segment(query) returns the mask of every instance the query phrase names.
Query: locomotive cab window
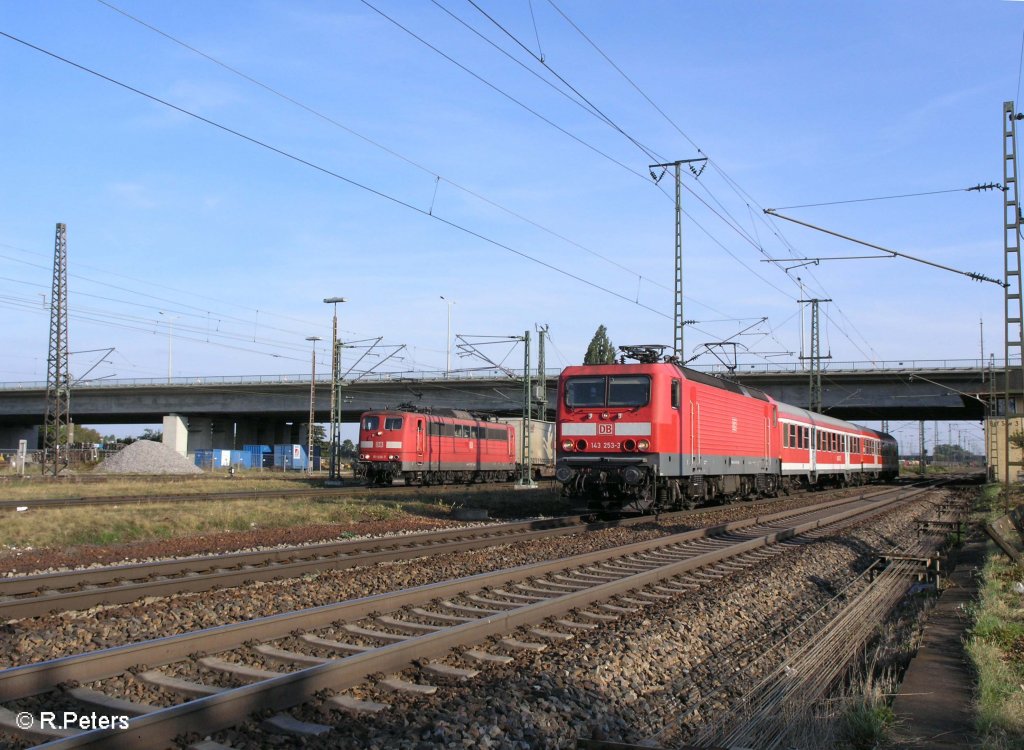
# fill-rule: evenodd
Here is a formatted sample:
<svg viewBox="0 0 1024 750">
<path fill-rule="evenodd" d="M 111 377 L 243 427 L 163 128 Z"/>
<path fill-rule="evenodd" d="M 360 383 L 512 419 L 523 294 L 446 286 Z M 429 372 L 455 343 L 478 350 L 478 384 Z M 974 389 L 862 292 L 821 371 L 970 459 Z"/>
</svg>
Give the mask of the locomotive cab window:
<svg viewBox="0 0 1024 750">
<path fill-rule="evenodd" d="M 403 417 L 387 417 L 385 419 L 384 430 L 401 430 L 403 426 Z"/>
<path fill-rule="evenodd" d="M 607 406 L 643 406 L 649 403 L 650 397 L 650 376 L 613 376 L 609 377 Z"/>
<path fill-rule="evenodd" d="M 678 379 L 673 379 L 671 383 L 671 404 L 672 408 L 679 408 L 681 405 L 681 395 L 680 397 L 681 384 Z"/>
<path fill-rule="evenodd" d="M 567 379 L 565 387 L 565 402 L 568 407 L 599 407 L 605 405 L 605 377 L 578 377 Z"/>
<path fill-rule="evenodd" d="M 651 379 L 646 375 L 633 376 L 585 377 L 568 378 L 565 385 L 565 403 L 570 408 L 611 406 L 616 407 L 637 407 L 647 405 L 650 401 Z"/>
<path fill-rule="evenodd" d="M 364 416 L 362 427 L 366 430 L 375 430 L 379 429 L 380 419 L 378 416 Z"/>
</svg>

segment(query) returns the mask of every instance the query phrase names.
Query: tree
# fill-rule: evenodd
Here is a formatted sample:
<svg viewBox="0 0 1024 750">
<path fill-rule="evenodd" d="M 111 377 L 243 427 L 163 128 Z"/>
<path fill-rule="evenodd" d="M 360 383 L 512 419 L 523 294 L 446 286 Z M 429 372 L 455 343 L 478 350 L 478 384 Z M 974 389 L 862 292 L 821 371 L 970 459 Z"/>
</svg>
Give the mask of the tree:
<svg viewBox="0 0 1024 750">
<path fill-rule="evenodd" d="M 103 438 L 97 430 L 79 425 L 75 425 L 73 432 L 73 436 L 75 444 L 98 444 L 103 442 Z"/>
<path fill-rule="evenodd" d="M 71 435 L 73 445 L 86 444 L 92 444 L 101 443 L 103 440 L 99 432 L 92 428 L 75 424 L 71 427 Z M 61 427 L 57 443 L 62 445 L 66 442 L 69 428 L 66 425 Z"/>
<path fill-rule="evenodd" d="M 342 458 L 353 458 L 357 453 L 355 445 L 351 439 L 344 439 L 339 447 L 339 452 Z"/>
<path fill-rule="evenodd" d="M 589 345 L 584 358 L 583 364 L 611 364 L 615 362 L 617 350 L 608 337 L 606 327 L 602 324 L 597 329 Z"/>
<path fill-rule="evenodd" d="M 151 428 L 145 428 L 143 434 L 137 439 L 161 442 L 163 437 L 162 430 L 154 430 Z"/>
<path fill-rule="evenodd" d="M 312 426 L 313 447 L 320 447 L 322 455 L 326 455 L 329 451 L 329 441 L 327 438 L 324 426 L 321 424 L 317 423 Z"/>
</svg>

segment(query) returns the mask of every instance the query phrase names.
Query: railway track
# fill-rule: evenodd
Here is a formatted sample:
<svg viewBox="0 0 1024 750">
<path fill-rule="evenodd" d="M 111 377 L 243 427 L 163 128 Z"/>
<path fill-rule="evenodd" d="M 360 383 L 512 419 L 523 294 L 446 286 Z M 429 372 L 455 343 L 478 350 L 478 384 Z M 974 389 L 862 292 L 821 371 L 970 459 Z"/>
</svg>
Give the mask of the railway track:
<svg viewBox="0 0 1024 750">
<path fill-rule="evenodd" d="M 230 587 L 253 581 L 265 581 L 295 577 L 322 570 L 348 568 L 476 549 L 617 526 L 628 526 L 647 522 L 650 518 L 638 517 L 605 522 L 589 522 L 587 516 L 578 516 L 462 528 L 369 539 L 340 541 L 255 551 L 239 552 L 0 578 L 0 621 L 42 615 L 55 611 L 87 609 L 94 606 L 126 603 L 145 597 L 208 591 L 217 587 Z M 683 511 L 677 514 L 665 514 L 664 519 L 687 515 L 694 511 Z"/>
<path fill-rule="evenodd" d="M 747 747 L 768 748 L 789 747 L 809 742 L 803 728 L 821 725 L 821 716 L 814 711 L 845 676 L 852 660 L 878 633 L 879 623 L 905 598 L 908 582 L 942 574 L 939 551 L 951 526 L 959 528 L 967 521 L 968 505 L 964 498 L 933 505 L 928 517 L 917 520 L 918 538 L 898 549 L 893 549 L 836 593 L 832 600 L 787 633 L 815 634 L 799 645 L 794 645 L 781 663 L 758 672 L 755 668 L 760 654 L 734 682 L 745 687 L 741 700 L 731 701 L 722 690 L 679 712 L 666 726 L 649 738 L 652 745 L 668 747 L 683 743 L 704 747 Z M 720 713 L 715 722 L 703 723 L 692 720 L 701 711 L 706 711 L 714 701 L 734 702 L 735 710 Z M 701 730 L 686 735 L 687 724 Z"/>
<path fill-rule="evenodd" d="M 647 522 L 650 517 L 635 517 L 603 522 L 589 521 L 593 513 L 549 519 L 416 533 L 392 537 L 328 542 L 271 549 L 179 558 L 0 578 L 0 621 L 44 615 L 56 611 L 81 610 L 100 605 L 122 604 L 147 597 L 208 591 L 218 587 L 231 587 L 250 582 L 284 579 L 324 570 L 356 567 L 582 532 L 617 526 L 631 526 Z M 662 514 L 662 519 L 675 520 L 710 511 L 706 508 Z M 772 499 L 758 503 L 771 504 Z"/>
<path fill-rule="evenodd" d="M 783 548 L 779 544 L 807 534 L 824 533 L 883 512 L 930 488 L 891 489 L 868 498 L 847 498 L 618 547 L 234 624 L 0 671 L 0 728 L 38 740 L 52 740 L 51 748 L 165 747 L 185 729 L 204 734 L 240 723 L 255 710 L 281 710 L 332 692 L 324 701 L 331 708 L 359 712 L 383 711 L 386 705 L 352 695 L 374 673 L 397 673 L 417 663 L 420 683 L 394 676 L 379 680 L 373 688 L 418 694 L 436 692 L 436 682 L 471 679 L 490 664 L 511 661 L 513 653 L 544 648 L 546 642 L 559 641 L 700 587 L 703 583 L 764 562 Z M 83 731 L 68 737 L 59 732 L 18 729 L 14 712 L 36 710 L 47 701 L 131 717 L 127 729 Z M 105 679 L 132 681 L 155 698 L 152 705 L 133 704 L 101 691 Z M 47 698 L 61 682 L 96 683 L 95 688 L 70 690 L 56 698 Z M 292 727 L 290 731 L 319 733 L 320 729 Z M 273 719 L 286 728 L 290 717 L 282 715 Z M 173 693 L 179 702 L 162 706 Z M 467 650 L 452 658 L 456 647 Z"/>
</svg>

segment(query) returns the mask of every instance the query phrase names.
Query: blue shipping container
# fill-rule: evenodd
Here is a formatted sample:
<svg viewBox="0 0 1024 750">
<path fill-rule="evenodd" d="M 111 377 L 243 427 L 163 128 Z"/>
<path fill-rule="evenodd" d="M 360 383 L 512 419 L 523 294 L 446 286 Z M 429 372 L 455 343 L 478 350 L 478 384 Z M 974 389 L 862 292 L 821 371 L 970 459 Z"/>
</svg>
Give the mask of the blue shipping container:
<svg viewBox="0 0 1024 750">
<path fill-rule="evenodd" d="M 280 444 L 274 446 L 274 467 L 286 470 L 305 470 L 307 467 L 307 452 L 305 446 L 298 444 Z"/>
</svg>

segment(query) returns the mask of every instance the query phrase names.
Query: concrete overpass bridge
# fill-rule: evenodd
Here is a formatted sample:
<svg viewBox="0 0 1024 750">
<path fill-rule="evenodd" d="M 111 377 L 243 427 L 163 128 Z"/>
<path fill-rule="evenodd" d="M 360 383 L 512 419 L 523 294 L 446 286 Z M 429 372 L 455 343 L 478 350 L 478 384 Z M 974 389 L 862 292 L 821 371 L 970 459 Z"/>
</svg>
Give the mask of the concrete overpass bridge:
<svg viewBox="0 0 1024 750">
<path fill-rule="evenodd" d="M 188 431 L 188 449 L 240 447 L 249 443 L 304 443 L 310 405 L 309 375 L 226 376 L 98 381 L 73 387 L 70 410 L 76 424 L 100 426 L 126 423 L 175 425 Z M 1003 374 L 1000 365 L 990 372 L 980 360 L 905 361 L 831 364 L 822 371 L 823 407 L 825 412 L 848 421 L 893 420 L 983 420 L 991 394 L 995 394 L 996 413 L 1002 413 Z M 464 409 L 506 415 L 522 413 L 522 382 L 494 369 L 460 373 L 426 372 L 383 373 L 341 384 L 341 422 L 356 422 L 363 411 L 408 403 L 423 407 Z M 0 449 L 16 447 L 18 439 L 27 439 L 33 447 L 45 415 L 45 383 L 0 383 Z M 809 403 L 808 373 L 797 365 L 742 366 L 730 375 L 724 368 L 697 368 L 727 376 L 747 386 L 763 390 L 779 400 L 805 408 Z M 330 379 L 317 377 L 315 421 L 329 422 Z M 548 402 L 553 415 L 557 370 L 547 372 Z M 1012 391 L 1021 394 L 1022 384 L 1013 382 Z"/>
</svg>

